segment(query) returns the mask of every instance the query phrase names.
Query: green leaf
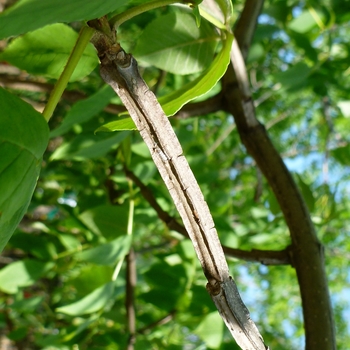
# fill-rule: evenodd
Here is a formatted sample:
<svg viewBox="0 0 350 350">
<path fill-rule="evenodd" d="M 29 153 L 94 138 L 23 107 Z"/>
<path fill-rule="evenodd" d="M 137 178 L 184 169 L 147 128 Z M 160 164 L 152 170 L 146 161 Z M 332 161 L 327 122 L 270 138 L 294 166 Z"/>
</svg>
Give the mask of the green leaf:
<svg viewBox="0 0 350 350">
<path fill-rule="evenodd" d="M 184 86 L 180 89 L 163 97 L 159 98 L 159 101 L 166 115 L 171 116 L 175 114 L 184 105 L 190 101 L 205 94 L 212 89 L 224 74 L 230 61 L 230 54 L 233 38 L 232 34 L 228 34 L 219 53 L 215 58 L 210 66 L 197 78 Z"/>
<path fill-rule="evenodd" d="M 102 235 L 108 239 L 125 234 L 127 230 L 128 210 L 128 206 L 117 206 L 105 205 L 93 208 L 82 213 L 79 217 L 82 222 L 93 232 L 98 235 Z"/>
<path fill-rule="evenodd" d="M 54 237 L 45 238 L 41 235 L 36 235 L 18 232 L 11 239 L 11 246 L 18 248 L 26 252 L 30 252 L 34 256 L 40 259 L 45 260 L 51 260 L 57 258 L 57 249 L 55 244 L 58 241 L 52 241 Z"/>
<path fill-rule="evenodd" d="M 61 243 L 68 251 L 72 250 L 76 250 L 80 248 L 81 246 L 81 244 L 77 237 L 73 236 L 72 234 L 68 234 L 60 233 L 58 236 L 59 239 Z"/>
<path fill-rule="evenodd" d="M 313 10 L 312 8 L 312 11 L 308 10 L 302 12 L 301 15 L 291 21 L 288 26 L 289 28 L 290 29 L 296 32 L 303 34 L 308 32 L 317 26 L 323 27 L 323 22 L 325 18 L 324 14 L 322 12 Z"/>
<path fill-rule="evenodd" d="M 34 110 L 31 106 L 15 96 L 0 87 L 0 104 L 1 108 L 0 129 L 0 172 L 0 252 L 3 249 L 13 232 L 25 213 L 29 204 L 31 198 L 40 172 L 42 156 L 47 146 L 49 132 L 47 124 L 42 115 Z"/>
<path fill-rule="evenodd" d="M 66 24 L 53 24 L 26 34 L 13 40 L 0 55 L 0 60 L 5 60 L 27 72 L 32 74 L 41 75 L 56 79 L 60 76 L 71 52 L 78 38 L 78 33 Z M 86 76 L 95 68 L 98 63 L 98 59 L 93 45 L 89 43 L 71 77 L 69 81 L 74 81 L 79 80 Z"/>
<path fill-rule="evenodd" d="M 224 328 L 224 324 L 218 312 L 212 312 L 205 316 L 198 326 L 194 332 L 205 342 L 208 347 L 215 349 L 219 348 L 222 342 Z"/>
<path fill-rule="evenodd" d="M 51 269 L 54 267 L 54 263 L 48 263 L 32 260 L 27 259 L 27 260 L 18 261 L 6 266 L 0 272 L 0 290 L 6 293 L 13 294 L 17 293 L 20 287 L 26 287 L 31 285 Z"/>
<path fill-rule="evenodd" d="M 316 10 L 312 7 L 307 10 L 303 11 L 298 17 L 293 19 L 288 25 L 289 29 L 293 30 L 298 33 L 303 34 L 307 33 L 308 32 L 314 28 L 317 27 L 324 29 L 324 24 L 326 17 L 324 13 L 320 11 Z"/>
<path fill-rule="evenodd" d="M 350 145 L 346 145 L 346 146 L 339 147 L 331 151 L 331 155 L 341 164 L 347 166 L 349 166 L 350 164 Z"/>
<path fill-rule="evenodd" d="M 284 72 L 278 73 L 275 76 L 276 80 L 280 82 L 286 89 L 291 88 L 301 84 L 304 83 L 310 74 L 311 70 L 306 64 L 302 62 L 298 62 L 298 63 L 294 65 L 290 68 Z"/>
<path fill-rule="evenodd" d="M 109 265 L 116 264 L 116 262 L 124 257 L 128 252 L 130 248 L 132 239 L 130 235 L 124 235 L 112 241 L 94 248 L 86 250 L 75 255 L 77 259 L 101 265 Z"/>
<path fill-rule="evenodd" d="M 11 308 L 16 311 L 22 313 L 32 313 L 41 306 L 45 298 L 42 296 L 35 296 L 37 297 L 33 297 L 20 300 L 16 301 L 15 302 L 11 304 Z"/>
<path fill-rule="evenodd" d="M 216 0 L 225 18 L 225 24 L 226 24 L 230 27 L 232 26 L 233 22 L 233 9 L 232 0 Z"/>
<path fill-rule="evenodd" d="M 231 0 L 217 0 L 214 2 L 202 2 L 199 6 L 199 11 L 202 17 L 206 19 L 220 29 L 226 30 L 232 28 L 234 23 L 233 22 L 233 9 Z"/>
<path fill-rule="evenodd" d="M 298 182 L 298 185 L 300 189 L 306 204 L 310 212 L 313 212 L 315 207 L 315 199 L 312 191 L 309 185 L 304 182 L 302 178 L 299 174 L 296 174 Z"/>
<path fill-rule="evenodd" d="M 168 290 L 155 288 L 152 288 L 151 290 L 147 292 L 140 295 L 140 299 L 144 301 L 146 303 L 152 305 L 154 305 L 159 308 L 165 310 L 169 311 L 172 310 L 177 303 L 179 299 L 182 295 L 173 290 L 169 288 Z"/>
<path fill-rule="evenodd" d="M 79 322 L 77 327 L 74 330 L 67 334 L 63 337 L 61 342 L 60 343 L 64 342 L 68 342 L 70 341 L 79 335 L 88 328 L 95 323 L 95 325 L 98 321 L 98 315 L 94 314 L 96 315 L 92 315 L 89 319 L 85 320 L 84 318 L 80 318 L 78 322 Z M 69 349 L 59 347 L 60 350 L 67 350 Z M 51 347 L 51 343 L 49 347 L 50 349 Z"/>
<path fill-rule="evenodd" d="M 98 158 L 103 156 L 108 153 L 111 149 L 115 149 L 127 136 L 130 132 L 123 132 L 106 138 L 105 136 L 89 134 L 80 135 L 76 137 L 71 141 L 63 144 L 58 148 L 55 151 L 51 156 L 50 160 L 69 159 L 82 160 L 87 159 Z"/>
<path fill-rule="evenodd" d="M 115 92 L 111 89 L 109 85 L 105 85 L 102 89 L 99 90 L 94 94 L 83 100 L 76 103 L 69 111 L 65 117 L 61 125 L 50 133 L 50 137 L 56 137 L 61 135 L 68 131 L 75 124 L 81 124 L 89 120 L 103 110 L 103 109 L 109 102 L 112 97 L 115 96 Z"/>
<path fill-rule="evenodd" d="M 184 86 L 180 89 L 160 98 L 159 101 L 166 115 L 171 116 L 181 109 L 183 105 L 198 97 L 202 96 L 211 90 L 217 83 L 224 74 L 230 61 L 230 54 L 233 38 L 232 34 L 227 34 L 227 38 L 223 43 L 223 47 L 212 63 L 200 76 Z M 132 130 L 137 129 L 130 116 L 123 116 L 116 120 L 106 124 L 96 130 L 96 132 L 101 131 L 108 131 L 110 132 L 122 130 Z"/>
<path fill-rule="evenodd" d="M 133 121 L 129 115 L 123 115 L 119 117 L 118 118 L 118 119 L 111 122 L 105 124 L 97 129 L 96 130 L 95 132 L 110 132 L 128 130 L 135 130 L 137 129 Z"/>
<path fill-rule="evenodd" d="M 44 26 L 48 24 L 59 22 L 69 22 L 87 20 L 100 17 L 121 7 L 127 4 L 128 0 L 96 0 L 92 1 L 80 0 L 28 0 L 21 0 L 0 15 L 0 39 L 7 37 L 21 34 Z"/>
<path fill-rule="evenodd" d="M 198 29 L 195 18 L 192 14 L 181 12 L 175 12 L 159 17 L 148 25 L 140 37 L 133 53 L 138 61 L 142 64 L 147 64 L 152 65 L 169 72 L 176 74 L 189 74 L 199 72 L 206 68 L 211 63 L 219 37 L 208 22 L 203 21 Z"/>
<path fill-rule="evenodd" d="M 82 299 L 78 301 L 68 305 L 62 307 L 56 308 L 56 312 L 64 313 L 70 315 L 74 316 L 93 313 L 101 309 L 111 300 L 115 290 L 115 282 L 111 281 L 97 289 L 92 292 Z"/>
</svg>

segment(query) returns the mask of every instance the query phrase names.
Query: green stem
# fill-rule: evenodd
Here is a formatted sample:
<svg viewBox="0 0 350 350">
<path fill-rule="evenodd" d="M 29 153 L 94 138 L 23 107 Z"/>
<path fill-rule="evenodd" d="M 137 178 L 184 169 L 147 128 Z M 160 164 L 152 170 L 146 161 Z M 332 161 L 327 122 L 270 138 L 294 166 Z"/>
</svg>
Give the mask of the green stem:
<svg viewBox="0 0 350 350">
<path fill-rule="evenodd" d="M 176 3 L 182 3 L 185 1 L 177 0 L 155 0 L 150 2 L 136 6 L 127 10 L 124 12 L 119 14 L 112 17 L 109 22 L 112 28 L 114 25 L 117 29 L 121 24 L 130 19 L 140 14 L 148 11 L 153 9 L 169 5 Z M 188 4 L 191 1 L 187 1 Z"/>
<path fill-rule="evenodd" d="M 85 25 L 80 31 L 79 36 L 61 75 L 57 81 L 54 88 L 51 93 L 48 101 L 43 112 L 43 115 L 47 122 L 48 122 L 52 115 L 67 85 L 70 78 L 80 59 L 95 30 Z"/>
</svg>

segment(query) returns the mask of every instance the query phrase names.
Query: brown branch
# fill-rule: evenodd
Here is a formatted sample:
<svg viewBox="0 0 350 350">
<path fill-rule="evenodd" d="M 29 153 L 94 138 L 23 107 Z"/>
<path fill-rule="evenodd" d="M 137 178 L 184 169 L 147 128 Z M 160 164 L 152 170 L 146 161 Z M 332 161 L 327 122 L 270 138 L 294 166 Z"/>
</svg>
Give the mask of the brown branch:
<svg viewBox="0 0 350 350">
<path fill-rule="evenodd" d="M 53 85 L 45 82 L 27 80 L 28 77 L 20 75 L 12 75 L 4 74 L 0 73 L 0 86 L 8 88 L 15 90 L 24 91 L 39 92 L 48 94 L 53 90 Z M 86 94 L 80 91 L 74 90 L 65 90 L 63 93 L 62 98 L 72 103 L 80 101 L 87 98 Z M 104 111 L 109 113 L 116 114 L 122 113 L 126 110 L 125 106 L 113 104 L 108 104 L 104 109 Z M 39 103 L 36 101 L 30 101 L 26 101 L 34 106 L 33 107 L 40 110 L 44 105 L 43 103 Z"/>
<path fill-rule="evenodd" d="M 248 261 L 259 262 L 266 265 L 280 265 L 291 264 L 289 249 L 288 247 L 280 251 L 260 250 L 255 249 L 251 251 L 247 251 L 223 246 L 224 253 L 228 256 Z M 124 170 L 127 177 L 131 179 L 139 188 L 142 195 L 156 212 L 158 216 L 168 227 L 168 228 L 177 232 L 188 238 L 189 238 L 188 234 L 184 226 L 180 224 L 177 220 L 162 209 L 156 200 L 151 190 L 130 170 L 125 168 Z"/>
<path fill-rule="evenodd" d="M 222 110 L 222 97 L 224 96 L 220 93 L 204 101 L 191 103 L 187 104 L 181 108 L 181 110 L 177 112 L 173 118 L 184 119 L 197 116 L 201 116 L 209 113 L 213 113 Z"/>
<path fill-rule="evenodd" d="M 306 350 L 335 349 L 335 339 L 334 326 L 326 276 L 324 267 L 323 248 L 318 239 L 306 205 L 292 177 L 279 154 L 274 147 L 263 125 L 256 119 L 254 106 L 251 96 L 244 60 L 236 41 L 234 40 L 231 53 L 231 64 L 224 77 L 223 85 L 225 90 L 226 101 L 225 105 L 226 111 L 233 115 L 243 144 L 246 146 L 247 150 L 255 160 L 268 181 L 279 203 L 290 231 L 292 241 L 291 252 L 293 259 L 293 264 L 296 269 L 302 300 L 306 338 Z M 251 17 L 250 21 L 256 22 L 257 17 Z M 247 0 L 245 5 L 250 7 L 251 1 Z M 247 42 L 241 38 L 238 42 Z"/>
<path fill-rule="evenodd" d="M 126 299 L 125 303 L 127 316 L 127 325 L 129 333 L 129 337 L 128 341 L 127 350 L 133 350 L 136 339 L 135 335 L 136 333 L 136 319 L 135 314 L 134 295 L 134 291 L 136 284 L 136 262 L 134 250 L 131 248 L 126 258 Z"/>
<path fill-rule="evenodd" d="M 23 91 L 39 92 L 48 94 L 53 90 L 53 85 L 45 82 L 34 81 L 28 80 L 28 76 L 16 75 L 10 75 L 2 73 L 0 68 L 0 86 L 16 90 Z M 174 118 L 183 119 L 203 115 L 210 113 L 216 112 L 222 109 L 222 94 L 218 94 L 204 101 L 191 103 L 186 105 L 174 115 Z M 63 99 L 72 103 L 82 100 L 87 98 L 86 94 L 80 91 L 72 90 L 65 90 L 62 96 Z M 124 105 L 108 104 L 104 109 L 105 112 L 113 114 L 117 114 L 127 111 Z M 33 105 L 35 109 L 42 111 L 45 106 L 45 103 L 39 103 L 36 101 L 32 101 L 28 100 L 27 102 Z"/>
<path fill-rule="evenodd" d="M 138 330 L 137 331 L 138 334 L 144 334 L 148 331 L 151 330 L 156 327 L 159 326 L 163 325 L 171 321 L 174 317 L 176 313 L 176 310 L 172 310 L 169 314 L 150 324 Z"/>
<path fill-rule="evenodd" d="M 263 6 L 264 0 L 246 0 L 244 8 L 237 23 L 234 31 L 235 37 L 242 52 L 242 55 L 246 60 L 256 27 L 257 23 L 257 19 L 260 13 Z"/>
<path fill-rule="evenodd" d="M 251 251 L 247 251 L 223 246 L 224 253 L 229 256 L 240 259 L 245 261 L 258 262 L 264 265 L 290 265 L 291 263 L 290 250 L 290 246 L 284 249 L 279 251 L 269 250 L 264 250 L 252 249 Z"/>
<path fill-rule="evenodd" d="M 152 191 L 145 185 L 143 183 L 133 172 L 125 167 L 124 171 L 127 177 L 133 181 L 139 188 L 143 196 L 151 206 L 156 212 L 159 218 L 166 224 L 169 229 L 180 233 L 189 239 L 189 236 L 184 226 L 179 223 L 174 217 L 170 216 L 167 212 L 162 209 L 158 203 L 153 195 Z"/>
</svg>

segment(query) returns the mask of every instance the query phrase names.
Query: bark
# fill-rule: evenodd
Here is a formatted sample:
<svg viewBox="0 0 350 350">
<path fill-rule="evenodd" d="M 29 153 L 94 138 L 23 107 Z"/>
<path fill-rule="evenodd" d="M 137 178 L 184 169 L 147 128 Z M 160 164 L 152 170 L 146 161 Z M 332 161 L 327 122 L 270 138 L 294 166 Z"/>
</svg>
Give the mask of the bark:
<svg viewBox="0 0 350 350">
<path fill-rule="evenodd" d="M 265 128 L 256 118 L 254 105 L 251 97 L 245 64 L 238 44 L 244 45 L 243 51 L 246 57 L 252 37 L 252 30 L 239 30 L 231 52 L 231 64 L 223 80 L 224 97 L 225 109 L 234 116 L 240 137 L 247 150 L 257 163 L 272 189 L 279 203 L 289 229 L 292 241 L 291 250 L 292 263 L 296 270 L 302 301 L 307 350 L 325 350 L 336 349 L 334 325 L 327 280 L 324 265 L 323 247 L 318 239 L 306 205 L 290 173 L 286 167 L 280 155 L 276 150 Z M 257 18 L 256 8 L 262 6 L 262 0 L 247 0 L 243 14 L 238 23 L 237 28 L 254 28 Z M 242 38 L 247 33 L 250 37 Z M 248 22 L 243 25 L 239 22 Z"/>
</svg>

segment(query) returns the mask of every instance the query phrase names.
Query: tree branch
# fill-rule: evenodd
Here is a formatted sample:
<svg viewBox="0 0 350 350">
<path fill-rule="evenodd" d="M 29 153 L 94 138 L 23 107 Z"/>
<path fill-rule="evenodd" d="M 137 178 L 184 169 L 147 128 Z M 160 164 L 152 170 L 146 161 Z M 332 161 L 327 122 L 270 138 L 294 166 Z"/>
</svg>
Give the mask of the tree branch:
<svg viewBox="0 0 350 350">
<path fill-rule="evenodd" d="M 324 266 L 323 249 L 318 239 L 307 208 L 303 199 L 292 177 L 279 154 L 274 147 L 263 125 L 256 119 L 254 106 L 251 96 L 244 60 L 236 41 L 234 40 L 231 53 L 231 64 L 225 75 L 223 84 L 225 91 L 226 100 L 225 109 L 234 116 L 242 142 L 254 159 L 267 179 L 279 203 L 290 231 L 292 242 L 291 252 L 299 283 L 302 301 L 306 336 L 306 350 L 335 349 L 335 339 L 333 318 Z M 246 39 L 242 38 L 237 42 L 248 43 Z M 250 21 L 256 22 L 257 17 L 251 16 Z M 250 6 L 251 2 L 246 0 L 246 6 Z M 236 28 L 241 28 L 239 23 Z M 254 27 L 251 23 L 249 27 Z"/>
<path fill-rule="evenodd" d="M 239 249 L 223 246 L 224 253 L 228 256 L 235 258 L 241 259 L 246 261 L 259 262 L 265 265 L 280 265 L 291 264 L 289 247 L 286 248 L 280 251 L 260 250 L 255 249 L 251 251 L 246 251 Z M 162 209 L 156 200 L 152 192 L 131 170 L 124 168 L 126 176 L 132 180 L 139 188 L 142 195 L 156 212 L 159 218 L 166 224 L 168 228 L 177 232 L 188 238 L 189 236 L 187 231 L 184 226 L 180 224 L 177 220 Z"/>
<path fill-rule="evenodd" d="M 169 314 L 150 324 L 138 330 L 137 331 L 138 334 L 144 334 L 148 331 L 151 330 L 156 327 L 167 323 L 171 321 L 174 317 L 176 313 L 176 310 L 172 310 Z"/>
<path fill-rule="evenodd" d="M 134 250 L 131 248 L 126 258 L 126 298 L 125 303 L 127 315 L 127 325 L 129 333 L 129 337 L 128 341 L 127 350 L 133 350 L 136 339 L 135 337 L 136 331 L 135 304 L 134 306 L 134 291 L 136 284 L 136 263 Z"/>
</svg>

